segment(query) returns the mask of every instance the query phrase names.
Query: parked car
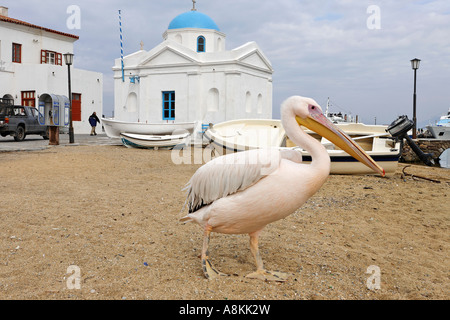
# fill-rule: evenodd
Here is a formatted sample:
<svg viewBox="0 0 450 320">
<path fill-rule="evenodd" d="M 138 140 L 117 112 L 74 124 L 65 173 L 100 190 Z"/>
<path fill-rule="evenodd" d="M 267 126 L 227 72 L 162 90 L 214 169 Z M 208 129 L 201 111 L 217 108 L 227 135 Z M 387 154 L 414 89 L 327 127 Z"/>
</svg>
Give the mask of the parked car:
<svg viewBox="0 0 450 320">
<path fill-rule="evenodd" d="M 39 124 L 38 117 L 39 114 L 37 109 L 33 107 L 21 106 L 13 105 L 12 100 L 4 99 L 0 99 L 0 134 L 2 137 L 13 136 L 16 141 L 23 141 L 27 135 L 40 135 L 47 140 L 49 136 L 49 131 L 47 126 L 43 126 Z"/>
</svg>

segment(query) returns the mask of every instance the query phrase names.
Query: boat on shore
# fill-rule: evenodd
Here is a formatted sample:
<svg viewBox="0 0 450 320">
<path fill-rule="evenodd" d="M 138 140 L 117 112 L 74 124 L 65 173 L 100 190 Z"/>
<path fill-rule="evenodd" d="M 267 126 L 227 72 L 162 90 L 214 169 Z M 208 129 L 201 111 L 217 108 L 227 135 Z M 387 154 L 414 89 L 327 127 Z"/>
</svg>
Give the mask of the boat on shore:
<svg viewBox="0 0 450 320">
<path fill-rule="evenodd" d="M 286 134 L 281 122 L 281 120 L 263 119 L 246 119 L 244 120 L 234 120 L 221 123 L 212 126 L 204 132 L 204 136 L 215 148 L 217 152 L 221 155 L 231 152 L 239 152 L 254 149 L 286 146 Z"/>
<path fill-rule="evenodd" d="M 171 135 L 177 132 L 186 132 L 192 134 L 194 130 L 195 126 L 195 122 L 189 123 L 152 123 L 130 122 L 120 121 L 112 119 L 107 119 L 103 118 L 102 121 L 103 126 L 108 137 L 113 138 L 121 138 L 122 133 L 134 134 L 149 135 Z"/>
<path fill-rule="evenodd" d="M 450 108 L 447 114 L 448 115 L 445 115 L 441 116 L 439 121 L 434 125 L 429 125 L 426 127 L 435 139 L 444 140 L 450 140 Z"/>
<path fill-rule="evenodd" d="M 187 133 L 178 135 L 168 135 L 164 136 L 154 135 L 144 135 L 128 133 L 121 133 L 120 137 L 123 145 L 129 148 L 150 149 L 158 150 L 159 149 L 171 149 L 177 146 L 185 146 L 191 134 Z"/>
<path fill-rule="evenodd" d="M 206 131 L 204 135 L 214 149 L 215 155 L 218 156 L 236 152 L 262 148 L 288 148 L 297 150 L 302 153 L 303 161 L 307 163 L 312 161 L 311 155 L 294 144 L 287 136 L 280 120 L 236 120 L 215 125 Z M 383 167 L 388 175 L 394 174 L 397 169 L 399 160 L 401 153 L 401 142 L 393 140 L 389 133 L 386 132 L 387 126 L 371 125 L 367 125 L 355 123 L 340 123 L 335 125 L 345 132 L 353 139 L 376 161 Z M 331 174 L 372 174 L 372 170 L 360 163 L 352 157 L 312 131 L 306 130 L 304 131 L 320 141 L 326 148 L 330 156 L 332 162 L 331 169 Z"/>
</svg>

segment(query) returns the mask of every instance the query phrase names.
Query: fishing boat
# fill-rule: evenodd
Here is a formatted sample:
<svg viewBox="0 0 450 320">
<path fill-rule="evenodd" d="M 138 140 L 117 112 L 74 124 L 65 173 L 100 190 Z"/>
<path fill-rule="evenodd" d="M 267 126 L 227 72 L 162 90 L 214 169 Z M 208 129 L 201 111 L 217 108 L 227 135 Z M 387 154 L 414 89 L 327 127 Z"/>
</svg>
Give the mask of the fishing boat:
<svg viewBox="0 0 450 320">
<path fill-rule="evenodd" d="M 450 140 L 450 108 L 447 114 L 448 115 L 445 115 L 441 116 L 439 121 L 434 125 L 428 125 L 427 127 L 428 131 L 432 134 L 435 139 L 444 140 Z"/>
<path fill-rule="evenodd" d="M 353 123 L 358 121 L 350 115 L 352 114 L 344 114 L 341 112 L 331 112 L 330 109 L 332 105 L 330 99 L 328 97 L 327 104 L 324 114 L 331 122 L 335 124 L 344 123 Z"/>
<path fill-rule="evenodd" d="M 178 135 L 168 135 L 164 136 L 154 135 L 144 135 L 128 133 L 121 133 L 120 137 L 123 145 L 129 148 L 149 149 L 153 149 L 157 150 L 161 148 L 166 148 L 171 149 L 177 146 L 185 146 L 191 134 L 187 133 Z"/>
<path fill-rule="evenodd" d="M 281 122 L 281 120 L 261 119 L 247 119 L 245 120 L 234 120 L 217 124 L 209 128 L 204 135 L 207 140 L 213 145 L 220 155 L 232 152 L 237 152 L 254 149 L 286 146 L 286 134 Z"/>
<path fill-rule="evenodd" d="M 218 156 L 236 152 L 262 148 L 288 148 L 295 149 L 302 153 L 304 163 L 312 162 L 311 155 L 294 144 L 287 136 L 280 120 L 236 120 L 218 124 L 210 127 L 204 135 L 214 149 L 214 154 Z M 391 175 L 395 173 L 401 153 L 401 143 L 394 140 L 388 132 L 386 132 L 387 126 L 371 125 L 367 125 L 356 123 L 339 123 L 335 125 L 345 132 L 353 139 L 376 161 L 385 169 L 387 175 Z M 371 169 L 361 164 L 355 159 L 325 139 L 321 137 L 312 131 L 304 129 L 306 132 L 321 142 L 327 150 L 330 156 L 332 162 L 331 169 L 331 174 L 372 174 Z"/>
<path fill-rule="evenodd" d="M 103 126 L 108 137 L 113 138 L 121 138 L 122 133 L 136 134 L 147 135 L 171 135 L 175 132 L 185 131 L 192 134 L 195 127 L 195 123 L 150 123 L 132 122 L 128 122 L 120 121 L 112 119 L 107 119 L 103 118 L 102 120 Z"/>
</svg>

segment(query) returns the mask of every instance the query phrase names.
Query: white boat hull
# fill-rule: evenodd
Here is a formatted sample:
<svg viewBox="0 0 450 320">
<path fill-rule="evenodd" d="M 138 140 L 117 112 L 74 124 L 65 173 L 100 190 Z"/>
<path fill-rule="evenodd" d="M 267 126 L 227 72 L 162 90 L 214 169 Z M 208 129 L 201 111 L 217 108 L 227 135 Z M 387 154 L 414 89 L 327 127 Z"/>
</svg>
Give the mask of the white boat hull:
<svg viewBox="0 0 450 320">
<path fill-rule="evenodd" d="M 427 126 L 428 131 L 432 134 L 435 139 L 442 140 L 450 140 L 450 108 L 447 114 L 448 115 L 445 115 L 441 116 L 439 121 L 434 125 L 431 125 Z"/>
<path fill-rule="evenodd" d="M 369 168 L 349 155 L 345 152 L 341 150 L 330 150 L 328 151 L 331 161 L 331 174 L 352 175 L 356 175 L 375 174 L 372 169 Z M 385 171 L 387 176 L 395 174 L 398 168 L 398 164 L 400 156 L 400 152 L 394 149 L 394 151 L 388 152 L 380 152 L 366 151 Z M 311 156 L 302 150 L 303 160 L 306 164 L 311 162 Z"/>
<path fill-rule="evenodd" d="M 303 160 L 306 163 L 311 162 L 311 156 L 305 151 L 298 148 L 287 138 L 283 127 L 280 120 L 237 120 L 216 125 L 205 132 L 205 136 L 214 148 L 216 156 L 237 152 L 262 148 L 294 148 L 302 152 Z M 361 124 L 338 124 L 337 126 L 355 139 L 361 139 L 357 141 L 374 160 L 378 162 L 384 169 L 387 175 L 391 175 L 395 173 L 401 153 L 401 146 L 400 142 L 395 143 L 390 139 L 385 138 L 390 135 L 385 132 L 387 127 L 381 126 L 368 126 Z M 349 155 L 341 150 L 334 150 L 334 146 L 324 139 L 321 141 L 327 149 L 332 163 L 331 168 L 331 174 L 375 174 L 372 170 Z M 305 130 L 308 134 L 315 135 L 312 131 Z M 317 134 L 315 138 L 320 138 Z"/>
<path fill-rule="evenodd" d="M 188 133 L 180 135 L 155 136 L 153 135 L 144 135 L 125 133 L 123 133 L 120 135 L 123 145 L 129 148 L 153 149 L 166 148 L 173 148 L 176 146 L 185 146 L 187 142 L 190 135 Z"/>
<path fill-rule="evenodd" d="M 435 139 L 442 140 L 450 140 L 450 127 L 448 126 L 427 126 L 427 128 L 433 136 Z"/>
<path fill-rule="evenodd" d="M 113 138 L 120 138 L 121 133 L 126 133 L 148 135 L 171 135 L 177 132 L 187 132 L 192 134 L 195 127 L 195 123 L 162 123 L 158 124 L 154 123 L 147 124 L 149 123 L 125 122 L 116 120 L 108 119 L 102 119 L 103 126 L 108 137 Z"/>
<path fill-rule="evenodd" d="M 262 148 L 279 147 L 286 146 L 286 134 L 281 122 L 281 120 L 256 120 L 248 119 L 250 120 L 238 120 L 230 121 L 219 124 L 216 125 L 205 132 L 205 136 L 209 141 L 214 142 L 217 146 L 221 145 L 226 149 L 235 152 L 253 149 Z"/>
</svg>

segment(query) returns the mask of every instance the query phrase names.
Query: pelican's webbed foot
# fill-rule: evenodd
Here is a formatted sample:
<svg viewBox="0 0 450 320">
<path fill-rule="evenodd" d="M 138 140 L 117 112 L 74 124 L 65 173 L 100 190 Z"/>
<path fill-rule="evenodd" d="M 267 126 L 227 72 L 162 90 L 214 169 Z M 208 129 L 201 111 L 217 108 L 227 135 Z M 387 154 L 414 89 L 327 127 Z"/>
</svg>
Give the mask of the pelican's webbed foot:
<svg viewBox="0 0 450 320">
<path fill-rule="evenodd" d="M 206 278 L 210 280 L 219 277 L 225 277 L 230 276 L 215 269 L 212 265 L 209 258 L 202 259 L 202 262 L 203 272 Z"/>
<path fill-rule="evenodd" d="M 203 247 L 202 254 L 202 264 L 203 272 L 206 278 L 209 279 L 214 279 L 220 276 L 228 276 L 228 275 L 220 272 L 215 269 L 212 265 L 209 258 L 209 249 L 208 251 L 209 246 L 211 233 L 211 228 L 206 226 L 205 230 L 205 234 Z"/>
<path fill-rule="evenodd" d="M 259 235 L 261 231 L 260 231 L 250 234 L 250 245 L 251 251 L 256 261 L 257 271 L 247 276 L 247 278 L 263 280 L 264 281 L 270 281 L 283 282 L 287 281 L 289 274 L 276 271 L 268 271 L 264 269 L 264 265 L 261 256 L 258 244 Z"/>
</svg>

